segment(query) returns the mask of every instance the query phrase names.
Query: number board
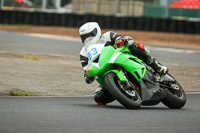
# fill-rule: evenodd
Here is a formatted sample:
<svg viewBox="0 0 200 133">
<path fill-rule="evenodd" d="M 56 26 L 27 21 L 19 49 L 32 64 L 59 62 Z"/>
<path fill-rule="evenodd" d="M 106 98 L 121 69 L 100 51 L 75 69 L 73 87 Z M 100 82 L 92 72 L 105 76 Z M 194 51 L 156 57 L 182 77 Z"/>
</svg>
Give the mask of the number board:
<svg viewBox="0 0 200 133">
<path fill-rule="evenodd" d="M 104 47 L 104 45 L 100 44 L 94 44 L 96 45 L 92 45 L 87 48 L 87 49 L 89 60 L 91 60 L 95 57 L 99 55 Z"/>
</svg>

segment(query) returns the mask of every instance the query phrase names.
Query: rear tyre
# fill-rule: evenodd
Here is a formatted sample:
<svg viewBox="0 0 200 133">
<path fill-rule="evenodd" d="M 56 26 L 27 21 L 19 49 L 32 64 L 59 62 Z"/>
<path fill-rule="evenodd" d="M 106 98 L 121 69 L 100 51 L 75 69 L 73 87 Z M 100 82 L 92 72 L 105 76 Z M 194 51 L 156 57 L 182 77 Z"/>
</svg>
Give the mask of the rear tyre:
<svg viewBox="0 0 200 133">
<path fill-rule="evenodd" d="M 130 90 L 130 91 L 128 94 L 126 90 L 125 92 L 124 89 L 122 85 L 121 86 L 121 82 L 115 73 L 108 73 L 104 78 L 104 82 L 106 86 L 106 87 L 113 97 L 120 103 L 125 107 L 129 109 L 136 109 L 140 108 L 141 104 L 142 103 L 141 98 L 137 90 L 135 89 Z"/>
<path fill-rule="evenodd" d="M 183 107 L 185 105 L 186 101 L 186 96 L 184 91 L 180 84 L 176 81 L 175 81 L 174 85 L 176 85 L 174 86 L 178 88 L 174 89 L 168 89 L 167 95 L 166 97 L 162 102 L 163 104 L 170 108 L 175 109 L 179 109 Z"/>
</svg>

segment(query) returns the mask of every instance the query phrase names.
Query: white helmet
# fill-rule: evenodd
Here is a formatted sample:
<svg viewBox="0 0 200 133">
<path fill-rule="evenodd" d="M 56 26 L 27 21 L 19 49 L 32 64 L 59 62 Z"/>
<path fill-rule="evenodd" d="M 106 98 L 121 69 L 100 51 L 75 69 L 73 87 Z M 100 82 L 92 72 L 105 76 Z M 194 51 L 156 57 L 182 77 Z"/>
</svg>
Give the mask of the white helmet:
<svg viewBox="0 0 200 133">
<path fill-rule="evenodd" d="M 99 40 L 101 36 L 101 30 L 98 24 L 99 23 L 93 22 L 89 22 L 85 24 L 80 27 L 79 32 L 82 42 L 83 43 L 86 45 L 89 45 L 97 43 L 98 39 Z M 88 41 L 85 41 L 88 37 L 92 37 L 93 38 Z"/>
</svg>

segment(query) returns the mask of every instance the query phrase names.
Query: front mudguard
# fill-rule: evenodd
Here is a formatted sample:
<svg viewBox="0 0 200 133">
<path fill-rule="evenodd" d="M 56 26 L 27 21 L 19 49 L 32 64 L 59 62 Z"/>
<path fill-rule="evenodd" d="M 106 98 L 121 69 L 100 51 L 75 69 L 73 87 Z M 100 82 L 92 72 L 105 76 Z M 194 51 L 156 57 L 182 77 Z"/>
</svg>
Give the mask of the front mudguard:
<svg viewBox="0 0 200 133">
<path fill-rule="evenodd" d="M 124 77 L 123 72 L 116 69 L 115 70 L 111 70 L 105 73 L 103 77 L 106 77 L 104 76 L 111 72 L 115 73 L 118 77 L 120 80 L 121 81 L 123 82 L 127 80 L 125 76 Z"/>
<path fill-rule="evenodd" d="M 115 73 L 118 77 L 120 80 L 121 81 L 123 82 L 126 81 L 126 77 L 123 75 L 122 71 L 120 71 L 116 69 L 112 70 L 110 70 L 105 73 L 104 74 L 99 76 L 100 77 L 97 77 L 96 81 L 104 87 L 106 87 L 104 81 L 104 77 L 109 73 Z"/>
</svg>

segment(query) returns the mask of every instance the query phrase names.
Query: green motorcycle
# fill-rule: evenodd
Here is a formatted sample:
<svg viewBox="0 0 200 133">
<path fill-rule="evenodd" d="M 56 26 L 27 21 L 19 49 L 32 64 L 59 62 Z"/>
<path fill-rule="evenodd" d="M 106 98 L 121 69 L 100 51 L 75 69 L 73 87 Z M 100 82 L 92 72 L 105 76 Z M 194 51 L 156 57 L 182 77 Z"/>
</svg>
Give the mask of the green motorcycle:
<svg viewBox="0 0 200 133">
<path fill-rule="evenodd" d="M 119 48 L 115 48 L 111 46 L 105 46 L 106 41 L 102 39 L 98 39 L 100 40 L 95 44 L 87 45 L 86 48 L 88 52 L 89 62 L 87 66 L 86 73 L 88 77 L 95 76 L 97 82 L 108 90 L 113 97 L 120 103 L 125 107 L 129 109 L 140 109 L 141 105 L 148 106 L 155 105 L 161 102 L 170 108 L 176 109 L 180 109 L 185 105 L 186 101 L 186 96 L 184 91 L 180 84 L 169 74 L 164 75 L 166 76 L 161 77 L 152 69 L 145 65 L 143 61 L 132 55 L 131 55 L 129 50 L 125 45 Z"/>
</svg>

